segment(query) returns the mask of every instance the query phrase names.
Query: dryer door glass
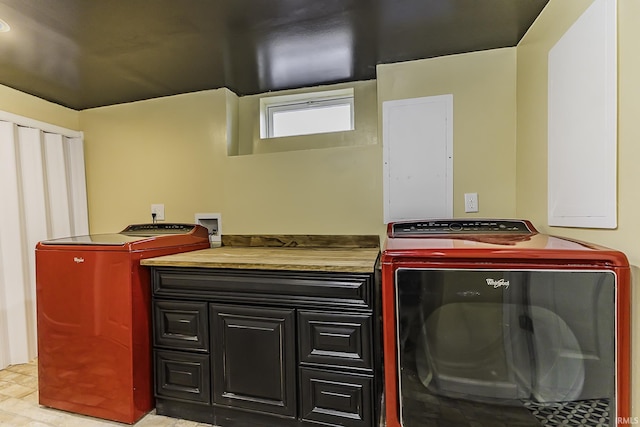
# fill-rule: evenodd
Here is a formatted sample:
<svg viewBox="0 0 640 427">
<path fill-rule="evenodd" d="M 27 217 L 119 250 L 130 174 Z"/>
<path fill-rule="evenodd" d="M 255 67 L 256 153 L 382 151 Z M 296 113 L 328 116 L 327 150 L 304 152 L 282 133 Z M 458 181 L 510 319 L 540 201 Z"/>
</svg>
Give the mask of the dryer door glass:
<svg viewBox="0 0 640 427">
<path fill-rule="evenodd" d="M 420 427 L 445 423 L 458 426 L 545 426 L 550 418 L 564 426 L 615 426 L 615 275 L 608 271 L 574 271 L 540 270 L 522 271 L 421 269 L 399 269 L 396 274 L 397 338 L 401 420 L 404 427 Z"/>
</svg>

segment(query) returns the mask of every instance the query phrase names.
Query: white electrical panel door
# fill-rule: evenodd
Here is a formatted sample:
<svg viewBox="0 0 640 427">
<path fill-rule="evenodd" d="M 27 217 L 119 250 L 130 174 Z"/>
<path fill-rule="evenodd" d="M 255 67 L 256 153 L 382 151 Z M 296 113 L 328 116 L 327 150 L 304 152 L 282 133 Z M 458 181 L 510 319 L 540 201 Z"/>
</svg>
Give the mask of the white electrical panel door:
<svg viewBox="0 0 640 427">
<path fill-rule="evenodd" d="M 390 101 L 383 102 L 383 131 L 384 219 L 385 223 L 403 220 L 434 218 L 451 218 L 453 214 L 453 94 L 437 96 Z"/>
</svg>

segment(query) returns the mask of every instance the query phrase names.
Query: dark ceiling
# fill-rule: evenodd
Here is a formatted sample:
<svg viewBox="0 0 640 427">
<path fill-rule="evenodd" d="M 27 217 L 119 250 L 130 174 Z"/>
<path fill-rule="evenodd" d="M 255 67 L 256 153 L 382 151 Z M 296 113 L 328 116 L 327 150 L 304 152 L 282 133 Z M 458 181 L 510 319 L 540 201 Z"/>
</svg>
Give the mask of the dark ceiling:
<svg viewBox="0 0 640 427">
<path fill-rule="evenodd" d="M 375 79 L 377 65 L 516 45 L 549 0 L 0 0 L 0 18 L 10 25 L 11 31 L 0 34 L 0 83 L 19 90 L 76 110 L 196 91 L 226 87 L 240 96 L 278 90 L 342 82 Z"/>
</svg>

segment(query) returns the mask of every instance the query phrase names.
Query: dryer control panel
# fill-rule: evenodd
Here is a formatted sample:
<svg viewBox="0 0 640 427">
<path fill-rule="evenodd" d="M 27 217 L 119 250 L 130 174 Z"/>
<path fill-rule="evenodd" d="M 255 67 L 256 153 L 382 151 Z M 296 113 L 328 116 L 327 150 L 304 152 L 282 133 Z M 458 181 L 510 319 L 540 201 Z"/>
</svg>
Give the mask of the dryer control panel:
<svg viewBox="0 0 640 427">
<path fill-rule="evenodd" d="M 443 234 L 447 235 L 456 234 L 500 234 L 504 233 L 513 234 L 533 234 L 537 233 L 529 221 L 521 220 L 469 220 L 449 219 L 447 220 L 426 220 L 420 221 L 398 222 L 390 224 L 389 236 L 394 237 L 414 237 L 424 235 L 428 235 Z"/>
</svg>

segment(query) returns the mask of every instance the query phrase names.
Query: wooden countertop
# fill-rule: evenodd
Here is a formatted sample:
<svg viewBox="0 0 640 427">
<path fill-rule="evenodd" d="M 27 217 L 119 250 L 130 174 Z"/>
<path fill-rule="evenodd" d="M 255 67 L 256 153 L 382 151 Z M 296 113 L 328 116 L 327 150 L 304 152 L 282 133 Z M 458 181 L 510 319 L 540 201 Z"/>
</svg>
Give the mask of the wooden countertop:
<svg viewBox="0 0 640 427">
<path fill-rule="evenodd" d="M 306 247 L 257 247 L 224 246 L 217 248 L 212 248 L 140 260 L 141 264 L 147 266 L 165 266 L 211 268 L 286 270 L 321 271 L 340 272 L 358 272 L 369 273 L 374 272 L 376 262 L 379 252 L 379 248 L 328 248 Z"/>
</svg>

